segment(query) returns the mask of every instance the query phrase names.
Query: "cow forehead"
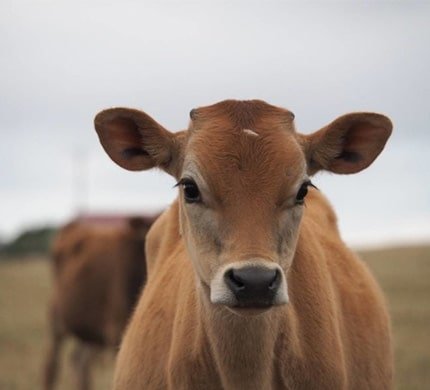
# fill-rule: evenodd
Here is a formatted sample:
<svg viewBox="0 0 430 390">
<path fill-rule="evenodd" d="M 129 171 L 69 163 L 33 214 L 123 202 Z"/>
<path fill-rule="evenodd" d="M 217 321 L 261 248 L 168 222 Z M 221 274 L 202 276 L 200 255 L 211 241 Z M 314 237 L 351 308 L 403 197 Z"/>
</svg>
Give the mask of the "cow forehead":
<svg viewBox="0 0 430 390">
<path fill-rule="evenodd" d="M 264 188 L 269 196 L 271 191 L 275 197 L 279 192 L 279 188 L 291 186 L 304 176 L 306 168 L 305 159 L 296 137 L 290 116 L 285 118 L 285 109 L 279 115 L 275 115 L 277 108 L 270 109 L 269 113 L 265 110 L 250 110 L 248 104 L 241 107 L 240 116 L 237 112 L 216 109 L 209 114 L 203 110 L 198 112 L 199 117 L 190 126 L 190 136 L 185 155 L 184 168 L 188 167 L 190 160 L 199 167 L 200 172 L 215 190 L 227 191 L 240 188 L 240 191 L 253 191 L 258 188 Z"/>
<path fill-rule="evenodd" d="M 293 116 L 291 112 L 285 109 L 270 105 L 262 101 L 256 100 L 246 101 L 227 100 L 216 104 L 192 110 L 192 120 L 190 126 L 190 132 L 193 138 L 202 138 L 208 141 L 214 142 L 221 147 L 225 149 L 230 149 L 228 143 L 236 141 L 244 135 L 255 137 L 264 137 L 266 141 L 280 139 L 284 137 L 285 133 L 294 133 Z M 227 144 L 223 140 L 227 140 Z"/>
<path fill-rule="evenodd" d="M 208 127 L 192 133 L 187 146 L 186 153 L 194 156 L 200 161 L 208 165 L 219 166 L 228 169 L 229 167 L 236 168 L 241 171 L 251 171 L 258 172 L 262 169 L 270 169 L 281 165 L 292 168 L 296 165 L 301 167 L 304 156 L 297 140 L 294 134 L 283 129 L 255 127 L 251 128 L 238 128 L 230 127 L 227 123 L 224 127 L 212 128 Z"/>
</svg>

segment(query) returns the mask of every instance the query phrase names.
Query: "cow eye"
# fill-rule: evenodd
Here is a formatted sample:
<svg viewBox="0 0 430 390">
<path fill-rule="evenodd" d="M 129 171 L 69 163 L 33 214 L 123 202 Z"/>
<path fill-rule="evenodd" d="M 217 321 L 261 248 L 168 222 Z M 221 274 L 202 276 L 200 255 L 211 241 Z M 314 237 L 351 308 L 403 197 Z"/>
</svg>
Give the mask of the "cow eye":
<svg viewBox="0 0 430 390">
<path fill-rule="evenodd" d="M 301 186 L 296 196 L 296 204 L 298 205 L 302 205 L 304 202 L 304 200 L 308 192 L 308 187 L 313 185 L 312 184 L 310 181 L 305 181 Z"/>
<path fill-rule="evenodd" d="M 201 201 L 201 195 L 196 183 L 192 179 L 184 178 L 185 179 L 181 179 L 178 185 L 182 185 L 184 193 L 184 198 L 187 203 L 196 203 Z"/>
</svg>

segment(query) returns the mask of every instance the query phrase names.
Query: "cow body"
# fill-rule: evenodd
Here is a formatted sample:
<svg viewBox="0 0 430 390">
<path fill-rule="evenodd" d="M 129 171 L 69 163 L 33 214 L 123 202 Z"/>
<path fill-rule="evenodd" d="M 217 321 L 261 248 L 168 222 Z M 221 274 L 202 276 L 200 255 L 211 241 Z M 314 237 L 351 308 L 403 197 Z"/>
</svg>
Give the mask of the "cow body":
<svg viewBox="0 0 430 390">
<path fill-rule="evenodd" d="M 67 336 L 72 336 L 79 342 L 73 360 L 79 387 L 89 388 L 89 367 L 94 349 L 102 347 L 118 347 L 123 332 L 146 278 L 146 267 L 144 251 L 145 236 L 152 222 L 150 218 L 133 218 L 129 223 L 127 219 L 113 223 L 101 223 L 82 219 L 70 223 L 60 230 L 54 242 L 52 252 L 54 271 L 54 289 L 50 306 L 50 320 L 52 343 L 48 354 L 45 375 L 45 388 L 52 388 L 56 376 L 58 355 L 62 340 Z"/>
<path fill-rule="evenodd" d="M 192 110 L 189 129 L 175 134 L 165 129 L 146 114 L 136 110 L 121 108 L 106 110 L 96 116 L 95 126 L 103 146 L 115 163 L 131 171 L 159 167 L 176 178 L 179 189 L 179 197 L 151 228 L 146 245 L 148 281 L 124 337 L 116 365 L 114 389 L 224 389 L 228 390 L 253 389 L 388 389 L 392 387 L 393 368 L 389 319 L 381 292 L 367 268 L 342 242 L 333 210 L 322 194 L 313 187 L 310 177 L 320 169 L 343 174 L 359 172 L 369 166 L 381 151 L 391 133 L 392 125 L 387 116 L 371 113 L 353 113 L 341 117 L 314 133 L 306 136 L 295 131 L 294 116 L 290 111 L 259 101 L 236 101 L 231 100 Z"/>
<path fill-rule="evenodd" d="M 392 382 L 392 357 L 388 316 L 382 295 L 368 269 L 341 241 L 331 207 L 320 192 L 312 190 L 303 219 L 295 257 L 288 279 L 291 302 L 288 306 L 276 308 L 269 314 L 244 319 L 224 310 L 207 310 L 199 294 L 206 294 L 204 286 L 196 287 L 192 265 L 179 234 L 177 202 L 155 223 L 148 236 L 147 254 L 150 277 L 122 345 L 118 361 L 116 388 L 121 389 L 371 389 L 388 389 Z"/>
</svg>

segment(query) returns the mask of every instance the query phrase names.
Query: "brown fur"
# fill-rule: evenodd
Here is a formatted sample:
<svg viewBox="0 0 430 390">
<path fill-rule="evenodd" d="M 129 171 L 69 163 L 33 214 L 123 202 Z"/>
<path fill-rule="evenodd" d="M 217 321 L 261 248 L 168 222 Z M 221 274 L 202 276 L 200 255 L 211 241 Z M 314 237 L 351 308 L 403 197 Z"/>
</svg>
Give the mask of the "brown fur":
<svg viewBox="0 0 430 390">
<path fill-rule="evenodd" d="M 115 389 L 386 389 L 392 388 L 393 366 L 389 318 L 381 291 L 367 268 L 342 242 L 333 210 L 321 192 L 310 188 L 304 207 L 293 204 L 297 187 L 306 176 L 322 169 L 340 173 L 354 173 L 368 166 L 382 149 L 391 132 L 391 124 L 387 117 L 371 113 L 348 114 L 308 137 L 295 132 L 291 113 L 260 101 L 226 101 L 193 111 L 189 130 L 177 136 L 168 132 L 146 115 L 142 117 L 137 110 L 113 109 L 100 113 L 94 122 L 102 143 L 114 161 L 128 169 L 147 169 L 152 166 L 160 166 L 178 179 L 190 171 L 199 185 L 204 204 L 186 204 L 182 189 L 179 198 L 157 221 L 149 232 L 146 247 L 148 270 L 148 282 L 123 339 L 116 367 Z M 211 283 L 221 268 L 250 258 L 280 265 L 287 279 L 289 303 L 256 314 L 240 312 L 211 302 Z M 137 161 L 130 154 L 122 153 L 122 136 L 111 125 L 113 118 L 131 117 L 128 129 L 138 141 L 131 146 L 142 151 Z M 259 136 L 248 136 L 242 129 L 253 129 Z M 157 159 L 164 155 L 163 164 Z"/>
<path fill-rule="evenodd" d="M 141 217 L 106 223 L 98 223 L 94 221 L 81 219 L 70 223 L 60 230 L 53 244 L 52 253 L 54 272 L 54 290 L 51 301 L 50 314 L 50 323 L 52 338 L 45 369 L 45 389 L 53 388 L 56 376 L 61 343 L 65 336 L 70 335 L 75 337 L 78 343 L 72 362 L 76 372 L 77 388 L 84 389 L 89 388 L 89 369 L 95 349 L 118 346 L 124 329 L 146 277 L 146 266 L 144 252 L 145 235 L 154 219 Z"/>
</svg>

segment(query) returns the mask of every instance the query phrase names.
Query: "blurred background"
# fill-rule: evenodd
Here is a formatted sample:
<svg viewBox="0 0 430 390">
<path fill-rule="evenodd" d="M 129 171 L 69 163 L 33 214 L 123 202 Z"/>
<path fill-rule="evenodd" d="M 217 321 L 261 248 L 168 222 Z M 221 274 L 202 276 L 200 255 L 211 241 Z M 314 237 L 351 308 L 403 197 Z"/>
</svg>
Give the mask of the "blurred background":
<svg viewBox="0 0 430 390">
<path fill-rule="evenodd" d="M 172 132 L 187 127 L 189 109 L 228 98 L 245 99 L 259 98 L 295 112 L 297 129 L 306 133 L 317 130 L 340 115 L 353 111 L 373 111 L 386 114 L 394 122 L 394 132 L 383 153 L 368 170 L 352 176 L 320 174 L 313 181 L 329 197 L 337 212 L 342 233 L 347 243 L 362 252 L 386 292 L 392 312 L 396 346 L 396 360 L 399 389 L 429 388 L 430 340 L 426 333 L 430 319 L 430 164 L 430 109 L 430 2 L 378 2 L 194 1 L 1 1 L 0 6 L 0 255 L 0 359 L 0 389 L 33 388 L 40 375 L 40 357 L 45 346 L 46 310 L 50 287 L 47 251 L 56 228 L 78 215 L 117 215 L 159 212 L 176 197 L 173 179 L 160 172 L 130 173 L 116 166 L 102 150 L 92 124 L 95 113 L 112 105 L 143 109 Z M 110 375 L 111 363 L 102 363 L 99 375 Z"/>
</svg>

